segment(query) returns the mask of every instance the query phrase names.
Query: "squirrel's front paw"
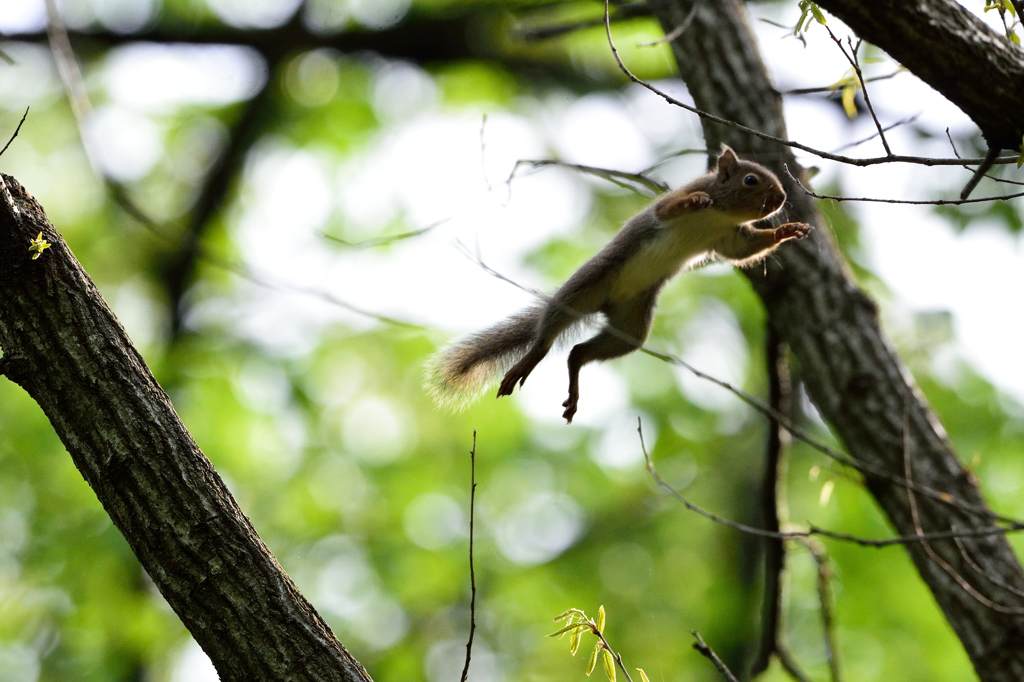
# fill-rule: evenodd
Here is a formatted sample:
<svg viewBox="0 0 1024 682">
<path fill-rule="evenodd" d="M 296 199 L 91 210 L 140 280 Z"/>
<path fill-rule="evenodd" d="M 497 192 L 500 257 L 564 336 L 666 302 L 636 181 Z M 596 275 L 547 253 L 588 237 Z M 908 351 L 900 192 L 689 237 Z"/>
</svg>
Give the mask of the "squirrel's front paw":
<svg viewBox="0 0 1024 682">
<path fill-rule="evenodd" d="M 713 203 L 711 196 L 708 193 L 701 191 L 697 191 L 691 193 L 684 198 L 685 203 L 690 210 L 697 210 L 710 207 Z"/>
<path fill-rule="evenodd" d="M 709 208 L 714 202 L 708 193 L 701 191 L 696 191 L 685 195 L 670 194 L 659 201 L 655 208 L 655 214 L 660 220 L 665 221 L 678 217 L 688 212 Z"/>
<path fill-rule="evenodd" d="M 812 226 L 804 223 L 787 223 L 775 229 L 774 234 L 775 243 L 777 244 L 790 239 L 800 239 L 806 236 L 812 230 Z"/>
</svg>

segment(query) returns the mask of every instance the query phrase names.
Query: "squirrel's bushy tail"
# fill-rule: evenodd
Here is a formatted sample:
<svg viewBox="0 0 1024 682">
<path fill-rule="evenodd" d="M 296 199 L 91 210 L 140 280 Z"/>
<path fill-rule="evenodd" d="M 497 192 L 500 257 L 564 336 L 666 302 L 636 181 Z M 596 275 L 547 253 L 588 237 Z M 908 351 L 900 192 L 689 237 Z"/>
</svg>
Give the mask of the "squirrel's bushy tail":
<svg viewBox="0 0 1024 682">
<path fill-rule="evenodd" d="M 424 386 L 437 405 L 452 412 L 458 412 L 469 406 L 487 386 L 503 376 L 508 369 L 524 356 L 529 346 L 533 343 L 544 306 L 538 305 L 524 310 L 491 327 L 463 339 L 438 351 L 426 364 Z"/>
</svg>

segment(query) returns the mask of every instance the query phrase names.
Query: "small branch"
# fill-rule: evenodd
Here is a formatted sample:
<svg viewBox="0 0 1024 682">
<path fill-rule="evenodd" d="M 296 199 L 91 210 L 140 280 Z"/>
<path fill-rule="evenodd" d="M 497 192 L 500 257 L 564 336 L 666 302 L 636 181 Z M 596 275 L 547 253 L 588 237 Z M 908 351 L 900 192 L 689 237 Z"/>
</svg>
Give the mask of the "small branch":
<svg viewBox="0 0 1024 682">
<path fill-rule="evenodd" d="M 640 174 L 645 176 L 655 169 L 673 159 L 683 156 L 695 154 L 711 155 L 711 151 L 704 149 L 684 149 L 672 153 L 664 157 L 642 170 Z"/>
<path fill-rule="evenodd" d="M 794 89 L 780 92 L 781 95 L 804 95 L 822 93 L 828 92 L 833 94 L 837 90 L 835 86 L 823 86 L 817 87 Z M 874 82 L 891 79 L 907 70 L 901 68 L 889 74 L 864 79 L 861 83 Z"/>
<path fill-rule="evenodd" d="M 74 115 L 81 131 L 82 117 L 92 109 L 86 86 L 72 48 L 65 25 L 60 15 L 56 0 L 45 0 L 47 15 L 47 35 L 54 58 Z M 83 138 L 83 143 L 88 154 L 88 142 Z"/>
<path fill-rule="evenodd" d="M 347 311 L 373 319 L 386 324 L 420 330 L 426 329 L 423 326 L 370 311 L 351 304 L 323 290 L 280 283 L 274 283 L 260 277 L 243 264 L 235 263 L 227 259 L 210 255 L 201 248 L 196 255 L 196 259 L 227 271 L 258 286 L 274 291 L 296 293 L 316 297 Z M 121 186 L 112 183 L 113 199 L 119 206 L 157 238 L 176 247 L 181 247 L 181 241 L 167 234 L 159 224 L 143 212 L 130 198 Z"/>
<path fill-rule="evenodd" d="M 827 553 L 822 545 L 810 537 L 800 541 L 808 549 L 817 567 L 817 587 L 821 612 L 826 658 L 829 665 L 832 682 L 841 682 L 841 673 L 838 660 L 833 605 L 833 598 L 831 588 L 832 571 Z"/>
<path fill-rule="evenodd" d="M 991 146 L 984 160 L 978 167 L 961 192 L 960 197 L 961 200 L 967 200 L 970 195 L 977 186 L 998 157 L 1002 150 L 1000 147 Z"/>
<path fill-rule="evenodd" d="M 983 176 L 998 183 L 1015 185 L 1020 186 L 1024 186 L 1024 182 L 1016 181 L 998 177 L 987 173 Z M 961 158 L 952 138 L 948 126 L 945 130 L 946 135 L 954 154 L 957 158 Z M 961 167 L 974 173 L 970 166 L 965 163 Z"/>
<path fill-rule="evenodd" d="M 1021 590 L 1007 583 L 999 577 L 986 570 L 975 562 L 969 555 L 963 542 L 960 538 L 953 538 L 965 562 L 979 575 L 995 585 L 1004 589 L 1019 597 L 1024 597 L 1024 590 Z"/>
<path fill-rule="evenodd" d="M 375 238 L 370 239 L 359 242 L 350 242 L 322 231 L 318 229 L 317 234 L 325 239 L 339 244 L 354 250 L 361 250 L 390 244 L 419 236 L 433 230 L 443 224 L 452 220 L 452 217 L 448 217 L 430 224 L 424 227 L 394 235 Z"/>
<path fill-rule="evenodd" d="M 616 652 L 611 648 L 603 634 L 594 628 L 593 631 L 600 639 L 605 649 L 610 653 L 629 682 L 633 682 L 631 677 L 625 667 L 620 654 Z"/>
<path fill-rule="evenodd" d="M 696 14 L 697 8 L 696 3 L 691 9 L 686 18 L 680 24 L 661 39 L 645 43 L 637 43 L 637 47 L 649 47 L 670 42 L 681 36 L 685 32 L 692 22 Z"/>
<path fill-rule="evenodd" d="M 22 126 L 26 119 L 29 112 L 29 107 L 27 107 L 14 132 L 8 141 L 0 151 L 0 157 L 5 153 L 20 131 Z"/>
<path fill-rule="evenodd" d="M 818 199 L 827 199 L 840 202 L 845 201 L 896 204 L 919 205 L 958 205 L 1010 200 L 1024 196 L 1024 192 L 998 196 L 993 196 L 974 199 L 946 200 L 906 200 L 865 197 L 848 197 L 833 195 L 825 195 L 816 193 L 810 190 L 789 170 L 788 165 L 784 165 L 787 174 L 806 195 Z M 969 163 L 974 161 L 970 159 Z"/>
<path fill-rule="evenodd" d="M 690 631 L 697 641 L 691 646 L 711 661 L 715 666 L 723 677 L 729 682 L 739 682 L 737 678 L 717 655 L 705 642 L 698 631 Z"/>
<path fill-rule="evenodd" d="M 812 525 L 805 531 L 771 531 L 730 520 L 697 506 L 672 487 L 657 473 L 643 440 L 642 424 L 638 418 L 638 428 L 642 449 L 648 472 L 659 486 L 688 509 L 716 523 L 750 535 L 781 540 L 795 540 L 818 536 L 849 542 L 862 546 L 878 548 L 910 544 L 918 542 L 925 543 L 930 540 L 951 539 L 955 537 L 985 537 L 993 535 L 1003 535 L 1024 530 L 1024 525 L 1005 527 L 996 526 L 960 531 L 921 533 L 884 539 L 872 539 L 828 530 Z"/>
<path fill-rule="evenodd" d="M 899 126 L 912 123 L 918 119 L 921 114 L 918 114 L 913 116 L 903 119 L 883 128 L 883 132 L 887 132 Z M 878 132 L 875 133 L 860 140 L 843 145 L 837 148 L 833 151 L 838 151 L 858 146 L 879 136 Z"/>
<path fill-rule="evenodd" d="M 659 195 L 669 190 L 668 186 L 645 175 L 645 172 L 632 173 L 578 164 L 574 164 L 551 159 L 541 159 L 537 160 L 521 159 L 516 162 L 506 184 L 511 183 L 521 165 L 529 165 L 536 169 L 547 166 L 557 166 L 602 178 L 619 186 L 641 194 L 635 187 L 621 180 L 626 180 L 642 186 Z"/>
<path fill-rule="evenodd" d="M 811 682 L 811 680 L 799 667 L 786 647 L 780 647 L 777 652 L 778 659 L 784 670 L 797 682 Z"/>
<path fill-rule="evenodd" d="M 558 37 L 584 29 L 602 25 L 604 22 L 604 18 L 595 18 L 567 24 L 560 24 L 527 28 L 517 28 L 513 30 L 513 36 L 525 42 L 534 42 Z M 618 5 L 616 9 L 616 16 L 612 18 L 615 23 L 633 18 L 650 16 L 651 13 L 645 2 L 635 2 L 630 4 Z"/>
<path fill-rule="evenodd" d="M 469 668 L 471 660 L 471 652 L 476 628 L 475 615 L 476 593 L 474 562 L 474 526 L 475 492 L 476 487 L 475 472 L 476 430 L 473 430 L 473 446 L 470 452 L 471 464 L 471 485 L 469 531 L 469 563 L 471 582 L 471 617 L 470 630 L 466 647 L 466 659 L 460 682 L 467 682 Z"/>
<path fill-rule="evenodd" d="M 876 115 L 870 100 L 863 75 L 859 64 L 858 51 L 861 44 L 860 39 L 854 47 L 852 39 L 848 39 L 852 54 L 848 54 L 841 42 L 826 24 L 825 28 L 828 33 L 852 67 L 859 81 L 866 105 L 874 122 L 887 156 L 892 158 L 893 154 L 884 135 L 884 131 Z"/>
</svg>

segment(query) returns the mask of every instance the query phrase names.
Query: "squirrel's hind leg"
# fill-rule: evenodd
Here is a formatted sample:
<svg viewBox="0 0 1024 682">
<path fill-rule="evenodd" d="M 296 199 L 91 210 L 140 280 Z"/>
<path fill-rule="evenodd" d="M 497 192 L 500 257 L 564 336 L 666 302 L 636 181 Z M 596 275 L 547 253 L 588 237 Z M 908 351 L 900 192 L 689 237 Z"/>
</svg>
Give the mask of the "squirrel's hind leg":
<svg viewBox="0 0 1024 682">
<path fill-rule="evenodd" d="M 622 356 L 634 351 L 643 344 L 649 333 L 653 317 L 654 304 L 662 282 L 631 299 L 608 306 L 605 312 L 609 322 L 600 333 L 587 341 L 577 345 L 570 352 L 568 361 L 569 383 L 569 395 L 562 405 L 565 409 L 563 416 L 570 425 L 576 412 L 579 395 L 579 372 L 584 365 L 590 362 L 610 359 Z"/>
<path fill-rule="evenodd" d="M 605 292 L 589 271 L 584 266 L 567 281 L 555 294 L 545 307 L 537 325 L 535 340 L 524 356 L 507 371 L 498 390 L 497 397 L 511 395 L 517 383 L 521 386 L 539 362 L 545 357 L 560 335 L 584 317 L 597 312 L 604 300 Z"/>
</svg>

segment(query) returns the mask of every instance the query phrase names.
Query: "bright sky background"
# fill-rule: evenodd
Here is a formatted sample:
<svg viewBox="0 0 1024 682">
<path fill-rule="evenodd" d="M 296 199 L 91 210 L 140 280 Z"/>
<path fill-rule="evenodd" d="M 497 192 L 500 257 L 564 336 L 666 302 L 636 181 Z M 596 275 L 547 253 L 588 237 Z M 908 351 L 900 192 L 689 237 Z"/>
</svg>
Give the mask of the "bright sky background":
<svg viewBox="0 0 1024 682">
<path fill-rule="evenodd" d="M 465 252 L 478 254 L 489 266 L 528 286 L 550 288 L 522 263 L 524 255 L 558 234 L 570 238 L 590 207 L 589 180 L 560 169 L 548 169 L 505 183 L 517 159 L 557 156 L 565 161 L 636 171 L 656 161 L 659 147 L 700 144 L 697 120 L 638 87 L 572 100 L 555 96 L 515 114 L 493 111 L 443 112 L 432 78 L 413 65 L 389 62 L 376 71 L 374 104 L 379 115 L 393 125 L 363 152 L 341 163 L 315 149 L 293 149 L 280 140 L 263 140 L 246 165 L 246 193 L 233 221 L 246 263 L 278 291 L 243 283 L 235 300 L 210 303 L 196 311 L 198 318 L 229 319 L 273 353 L 301 354 L 315 344 L 318 331 L 340 319 L 357 326 L 377 323 L 294 289 L 324 291 L 359 308 L 461 334 L 490 324 L 530 302 L 530 295 L 485 273 Z M 1024 365 L 1021 361 L 1022 324 L 1017 300 L 1024 290 L 1024 251 L 1021 240 L 996 227 L 976 224 L 959 236 L 929 208 L 862 203 L 852 206 L 861 224 L 868 263 L 895 294 L 884 310 L 890 332 L 905 340 L 915 333 L 906 313 L 949 310 L 954 322 L 957 351 L 996 385 L 1024 403 Z M 256 57 L 244 50 L 224 47 L 193 48 L 140 45 L 112 51 L 99 77 L 108 97 L 90 116 L 87 129 L 93 161 L 125 181 L 142 176 L 165 154 L 157 116 L 183 105 L 225 103 L 250 97 L 265 76 Z M 869 86 L 884 125 L 914 114 L 937 137 L 929 144 L 898 128 L 888 136 L 896 153 L 949 156 L 943 130 L 970 131 L 974 126 L 966 116 L 909 73 Z M 822 166 L 815 187 L 839 181 L 846 195 L 934 200 L 938 187 L 955 194 L 969 176 L 961 169 L 889 165 L 856 170 L 803 158 L 804 164 Z M 848 66 L 822 29 L 812 25 L 806 48 L 776 27 L 753 21 L 778 88 L 833 84 Z M 680 332 L 682 354 L 697 366 L 731 382 L 744 374 L 745 350 L 729 312 L 710 308 L 693 327 Z M 849 121 L 836 106 L 798 97 L 785 100 L 790 137 L 828 151 L 875 132 L 870 120 Z M 578 423 L 608 426 L 602 463 L 617 467 L 618 435 L 634 439 L 635 416 L 615 427 L 627 400 L 623 380 L 605 365 L 587 367 L 587 408 L 577 415 Z M 45 48 L 25 44 L 12 49 L 19 65 L 1 67 L 0 96 L 13 108 L 60 96 L 60 83 Z M 403 214 L 412 228 L 445 221 L 429 233 L 382 250 L 338 251 L 318 233 L 338 213 L 367 239 Z M 538 421 L 557 423 L 564 386 L 562 362 L 543 363 L 517 398 L 525 411 Z M 333 95 L 338 79 L 331 61 L 313 55 L 300 63 L 288 81 L 296 99 L 314 105 Z M 20 138 L 3 163 L 53 212 L 60 188 L 46 186 L 46 163 Z M 116 292 L 104 292 L 136 340 L 143 345 L 155 334 L 146 296 L 129 283 Z M 289 16 L 276 1 L 210 0 L 222 19 L 240 25 L 272 25 Z M 93 3 L 94 12 L 106 25 L 126 31 L 145 22 L 155 7 L 152 3 Z M 45 14 L 42 0 L 7 2 L 0 16 L 0 32 L 41 29 Z M 352 15 L 367 25 L 384 26 L 405 11 L 403 2 L 377 3 L 353 2 Z M 199 680 L 213 673 L 203 653 L 192 643 L 182 653 L 177 679 Z M 689 157 L 663 167 L 661 176 L 675 186 L 703 171 L 703 159 Z M 796 21 L 796 2 L 783 6 L 748 5 L 753 14 L 791 25 Z M 691 399 L 713 405 L 722 396 L 678 377 Z M 212 122 L 198 134 L 197 145 L 225 132 Z M 882 154 L 877 140 L 851 152 L 867 156 Z M 198 172 L 183 154 L 180 172 Z M 724 265 L 687 276 L 716 276 Z M 892 64 L 877 64 L 869 73 L 889 73 Z M 829 21 L 839 36 L 849 34 L 839 21 Z M 998 193 L 983 184 L 974 195 Z M 663 84 L 685 97 L 679 83 Z"/>
</svg>

